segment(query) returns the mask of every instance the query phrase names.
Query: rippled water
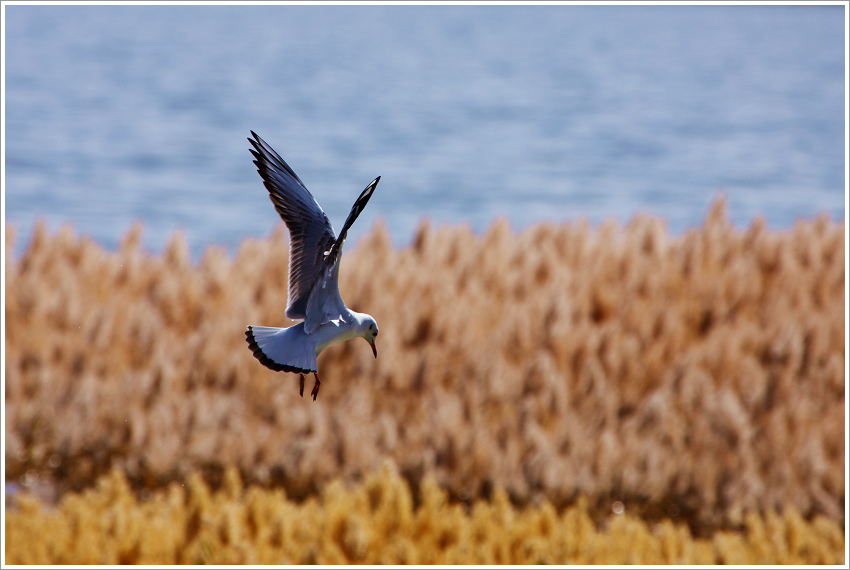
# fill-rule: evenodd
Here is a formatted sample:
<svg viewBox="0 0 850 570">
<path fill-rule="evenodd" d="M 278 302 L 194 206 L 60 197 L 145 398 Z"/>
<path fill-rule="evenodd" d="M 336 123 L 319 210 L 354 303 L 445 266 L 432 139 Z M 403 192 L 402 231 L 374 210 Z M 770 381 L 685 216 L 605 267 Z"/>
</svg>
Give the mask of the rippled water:
<svg viewBox="0 0 850 570">
<path fill-rule="evenodd" d="M 44 218 L 52 231 L 65 221 L 112 249 L 135 219 L 145 222 L 145 246 L 158 253 L 175 228 L 184 230 L 195 258 L 210 244 L 223 245 L 232 253 L 244 237 L 264 237 L 279 220 L 253 166 L 246 137 L 255 129 L 290 163 L 339 228 L 356 196 L 375 175 L 383 176 L 374 198 L 349 235 L 352 243 L 381 217 L 398 246 L 408 243 L 421 217 L 437 223 L 469 223 L 478 232 L 503 215 L 519 230 L 540 220 L 616 219 L 624 224 L 639 211 L 664 216 L 674 235 L 701 223 L 713 196 L 725 192 L 733 222 L 743 228 L 758 214 L 777 230 L 825 211 L 836 221 L 845 217 L 845 147 L 844 8 L 756 6 L 6 6 L 5 222 L 19 228 L 15 252 L 22 252 L 35 219 Z"/>
</svg>

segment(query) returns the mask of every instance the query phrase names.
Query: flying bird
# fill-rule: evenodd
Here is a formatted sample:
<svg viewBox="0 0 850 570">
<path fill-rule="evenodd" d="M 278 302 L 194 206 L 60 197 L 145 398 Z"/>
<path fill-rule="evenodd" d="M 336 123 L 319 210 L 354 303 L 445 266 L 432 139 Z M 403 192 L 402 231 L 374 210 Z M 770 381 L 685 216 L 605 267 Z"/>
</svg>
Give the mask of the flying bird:
<svg viewBox="0 0 850 570">
<path fill-rule="evenodd" d="M 331 223 L 318 203 L 287 163 L 255 132 L 251 131 L 254 161 L 275 208 L 287 226 L 290 236 L 289 287 L 286 317 L 302 321 L 287 328 L 248 326 L 245 334 L 250 349 L 261 364 L 273 370 L 300 374 L 300 393 L 303 398 L 304 375 L 312 373 L 316 380 L 311 394 L 315 402 L 319 390 L 320 382 L 317 369 L 317 356 L 325 349 L 337 343 L 358 337 L 367 339 L 377 359 L 376 337 L 379 331 L 375 319 L 369 315 L 352 311 L 345 306 L 338 289 L 338 276 L 342 246 L 348 230 L 365 207 L 380 180 L 380 176 L 374 179 L 357 198 L 342 228 L 339 237 L 335 237 Z"/>
</svg>

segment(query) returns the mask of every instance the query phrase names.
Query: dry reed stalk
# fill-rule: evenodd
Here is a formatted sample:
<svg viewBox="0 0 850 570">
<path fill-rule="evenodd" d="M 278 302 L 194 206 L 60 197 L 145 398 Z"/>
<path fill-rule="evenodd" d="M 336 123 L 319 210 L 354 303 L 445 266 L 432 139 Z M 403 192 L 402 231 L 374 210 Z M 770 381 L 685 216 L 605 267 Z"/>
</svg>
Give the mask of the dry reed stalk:
<svg viewBox="0 0 850 570">
<path fill-rule="evenodd" d="M 140 249 L 141 226 L 132 228 L 114 254 L 64 228 L 51 237 L 40 224 L 21 259 L 6 258 L 6 477 L 25 481 L 37 475 L 64 488 L 82 489 L 112 466 L 124 469 L 136 486 L 152 488 L 201 468 L 212 479 L 234 464 L 250 482 L 284 486 L 293 498 L 314 494 L 335 477 L 356 480 L 390 456 L 414 486 L 427 474 L 463 501 L 503 486 L 514 500 L 568 504 L 582 494 L 598 512 L 618 500 L 650 517 L 674 514 L 697 529 L 744 523 L 745 513 L 795 508 L 806 517 L 822 514 L 837 522 L 844 520 L 845 282 L 844 222 L 800 221 L 788 232 L 770 232 L 762 219 L 743 232 L 731 227 L 721 198 L 711 208 L 703 226 L 671 239 L 661 220 L 640 215 L 627 225 L 540 224 L 515 234 L 503 219 L 479 237 L 463 226 L 435 229 L 423 221 L 410 248 L 395 250 L 382 223 L 343 258 L 339 286 L 350 308 L 371 313 L 382 327 L 377 361 L 364 344 L 350 341 L 322 354 L 323 393 L 316 403 L 298 397 L 297 375 L 276 374 L 258 365 L 243 342 L 245 324 L 286 325 L 287 237 L 281 226 L 267 240 L 246 240 L 232 259 L 213 247 L 193 266 L 182 234 L 175 234 L 161 256 Z"/>
<path fill-rule="evenodd" d="M 549 564 L 843 564 L 845 537 L 839 525 L 821 516 L 808 523 L 793 508 L 781 515 L 770 512 L 764 517 L 748 515 L 740 531 L 719 531 L 709 539 L 694 539 L 685 525 L 665 521 L 650 525 L 629 513 L 610 516 L 597 527 L 581 502 L 560 512 L 550 503 L 519 509 L 512 506 L 504 490 L 497 487 L 490 501 L 476 500 L 468 511 L 451 501 L 430 475 L 425 478 L 419 493 L 419 508 L 413 508 L 414 495 L 390 461 L 380 471 L 368 475 L 362 483 L 350 487 L 334 479 L 318 497 L 299 504 L 287 498 L 284 492 L 243 485 L 236 468 L 226 470 L 223 487 L 213 493 L 198 474 L 191 474 L 185 486 L 174 483 L 143 501 L 137 499 L 120 469 L 101 477 L 94 490 L 67 494 L 55 508 L 48 508 L 31 496 L 20 496 L 6 514 L 6 561 L 11 564 Z"/>
</svg>

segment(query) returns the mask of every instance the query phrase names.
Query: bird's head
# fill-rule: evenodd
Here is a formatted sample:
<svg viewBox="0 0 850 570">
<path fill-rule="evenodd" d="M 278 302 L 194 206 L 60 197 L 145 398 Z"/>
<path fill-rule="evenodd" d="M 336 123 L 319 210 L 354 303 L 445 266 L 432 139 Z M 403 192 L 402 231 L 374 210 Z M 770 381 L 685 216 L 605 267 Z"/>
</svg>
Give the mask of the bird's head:
<svg viewBox="0 0 850 570">
<path fill-rule="evenodd" d="M 374 356 L 377 358 L 376 338 L 379 331 L 376 321 L 369 315 L 361 314 L 360 335 L 371 345 Z"/>
</svg>

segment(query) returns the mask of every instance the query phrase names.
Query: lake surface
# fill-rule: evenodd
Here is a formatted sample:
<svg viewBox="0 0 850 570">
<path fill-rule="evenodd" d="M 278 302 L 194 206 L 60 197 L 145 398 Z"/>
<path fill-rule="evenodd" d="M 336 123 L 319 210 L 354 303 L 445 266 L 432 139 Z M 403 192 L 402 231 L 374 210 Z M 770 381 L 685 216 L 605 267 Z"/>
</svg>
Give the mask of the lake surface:
<svg viewBox="0 0 850 570">
<path fill-rule="evenodd" d="M 65 222 L 112 250 L 135 220 L 144 222 L 144 247 L 158 254 L 175 229 L 184 231 L 196 261 L 207 246 L 222 245 L 232 254 L 246 237 L 266 237 L 279 220 L 255 170 L 246 137 L 254 129 L 286 159 L 322 205 L 338 231 L 359 192 L 378 174 L 383 177 L 368 207 L 349 234 L 349 247 L 382 218 L 397 246 L 407 245 L 422 217 L 437 225 L 467 223 L 480 233 L 501 215 L 518 231 L 540 221 L 613 220 L 625 223 L 640 211 L 663 217 L 674 236 L 701 224 L 715 195 L 726 193 L 731 221 L 741 229 L 762 214 L 771 229 L 789 229 L 796 220 L 826 212 L 834 221 L 845 218 L 845 89 L 844 6 L 51 6 L 5 6 L 5 222 L 17 227 L 16 256 L 26 247 L 35 219 L 44 219 L 52 232 Z"/>
</svg>

